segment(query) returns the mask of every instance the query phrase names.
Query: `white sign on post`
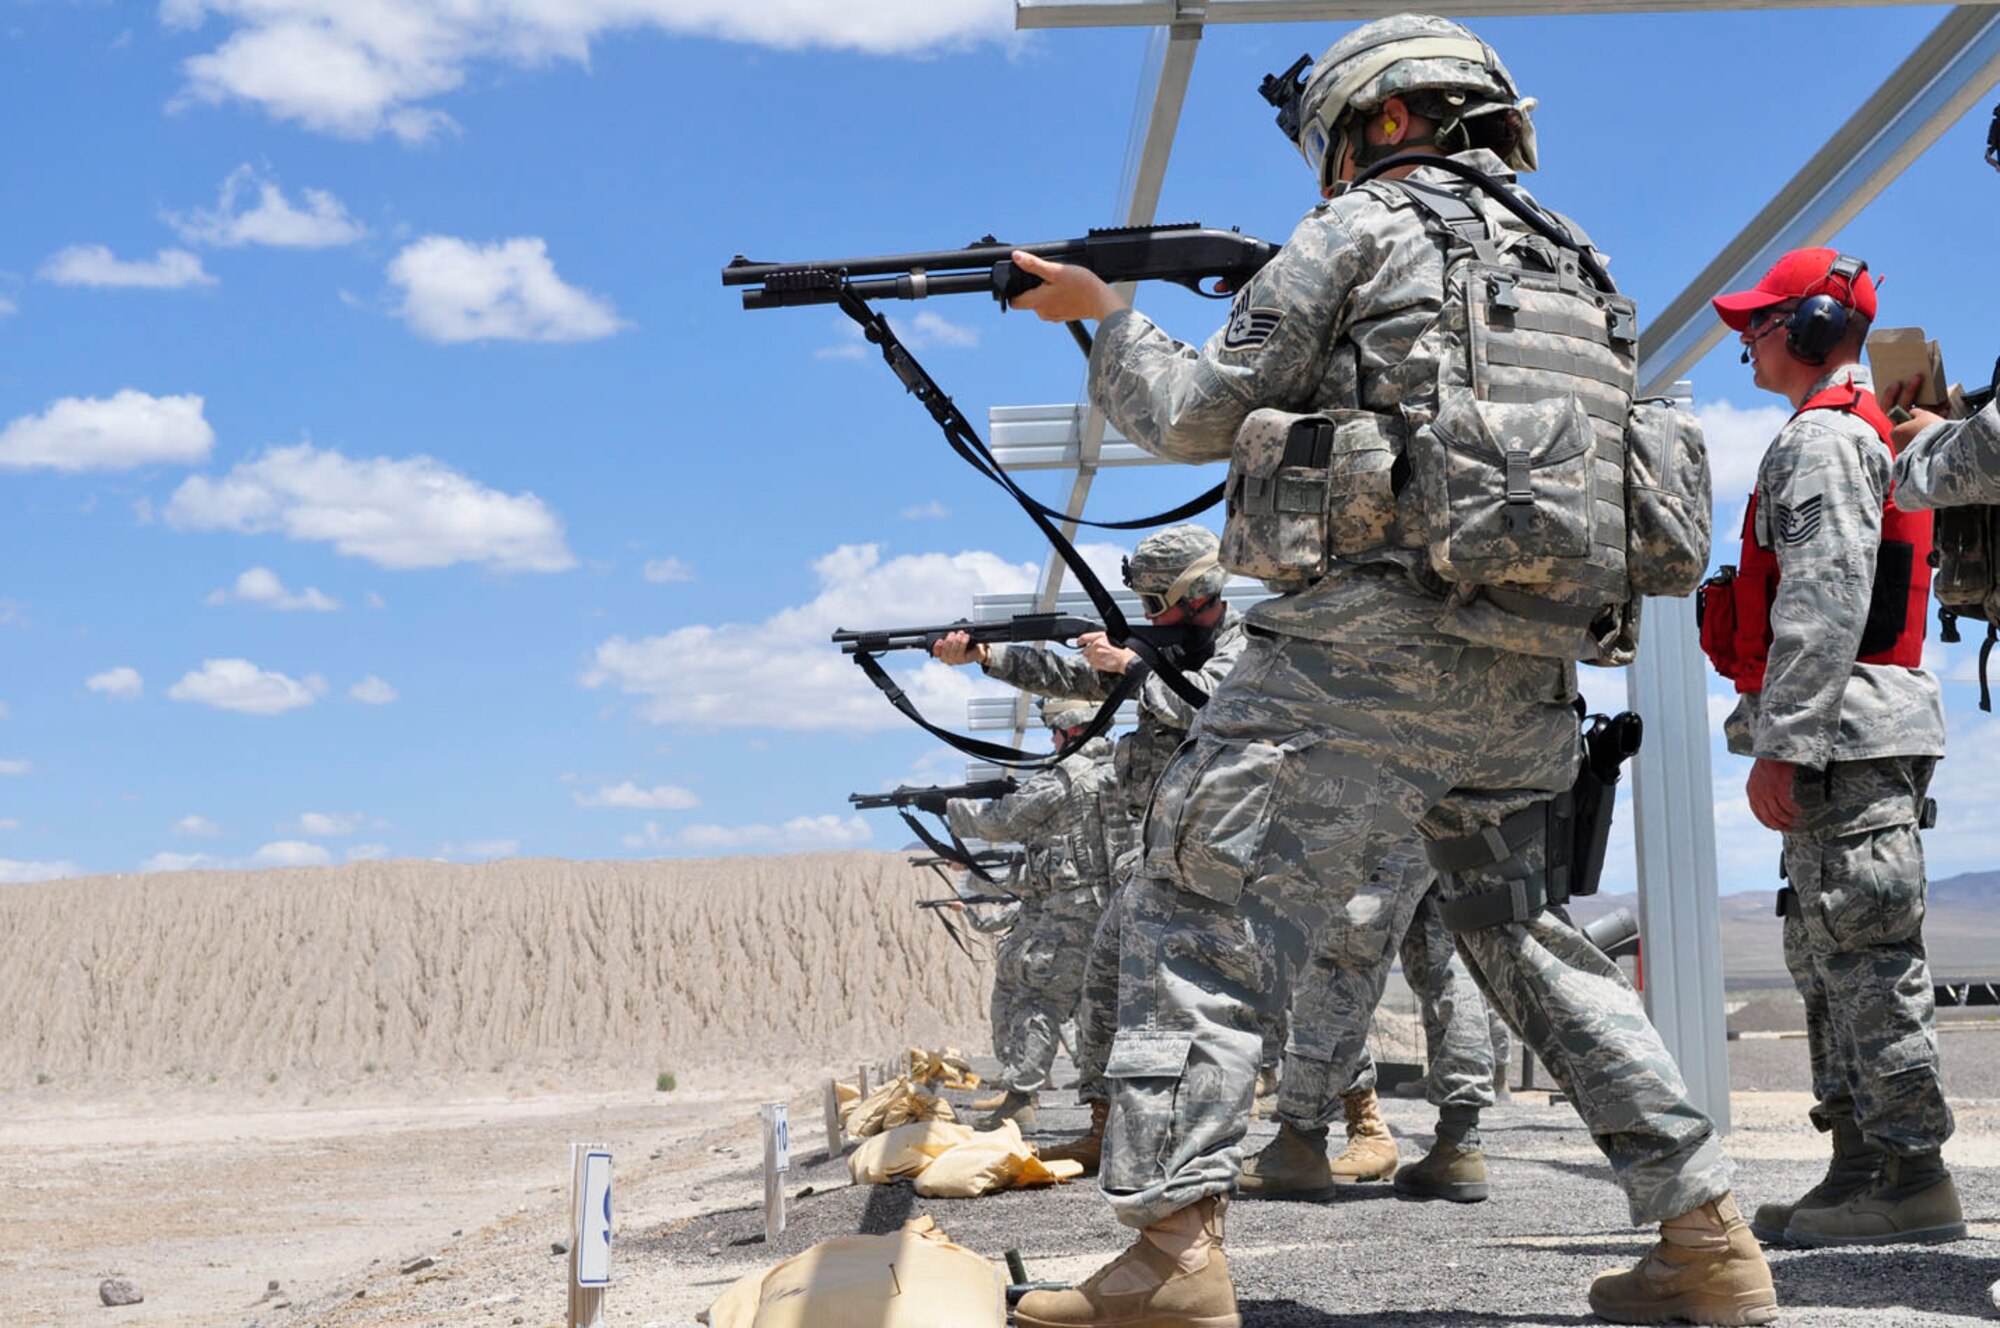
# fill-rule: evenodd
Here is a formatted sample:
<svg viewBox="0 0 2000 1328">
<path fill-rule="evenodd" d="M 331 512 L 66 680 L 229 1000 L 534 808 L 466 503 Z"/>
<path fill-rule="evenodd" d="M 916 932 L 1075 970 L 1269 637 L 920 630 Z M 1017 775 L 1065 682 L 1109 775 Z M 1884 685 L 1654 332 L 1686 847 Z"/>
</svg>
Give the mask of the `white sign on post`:
<svg viewBox="0 0 2000 1328">
<path fill-rule="evenodd" d="M 585 1154 L 577 1215 L 576 1244 L 576 1281 L 580 1287 L 607 1287 L 611 1280 L 611 1154 L 607 1151 L 592 1151 Z"/>
<path fill-rule="evenodd" d="M 788 1109 L 787 1103 L 773 1104 L 773 1129 L 775 1141 L 775 1170 L 780 1173 L 787 1173 L 790 1168 L 790 1155 Z"/>
</svg>

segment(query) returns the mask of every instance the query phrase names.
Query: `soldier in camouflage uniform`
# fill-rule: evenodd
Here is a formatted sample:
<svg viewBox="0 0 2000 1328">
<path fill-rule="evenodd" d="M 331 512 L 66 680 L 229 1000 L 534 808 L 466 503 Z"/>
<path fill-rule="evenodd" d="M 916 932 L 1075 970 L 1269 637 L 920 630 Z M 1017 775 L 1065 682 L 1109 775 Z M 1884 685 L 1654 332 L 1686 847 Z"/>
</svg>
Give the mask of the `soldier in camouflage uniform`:
<svg viewBox="0 0 2000 1328">
<path fill-rule="evenodd" d="M 1159 783 L 1142 833 L 1142 865 L 1124 900 L 1119 1030 L 1108 1070 L 1114 1094 L 1101 1182 L 1121 1220 L 1141 1231 L 1131 1248 L 1072 1292 L 1031 1292 L 1016 1309 L 1021 1328 L 1121 1324 L 1226 1326 L 1239 1322 L 1222 1239 L 1221 1202 L 1236 1180 L 1273 974 L 1258 933 L 1319 908 L 1341 908 L 1396 844 L 1416 828 L 1440 847 L 1503 840 L 1509 856 L 1447 875 L 1446 903 L 1501 897 L 1549 877 L 1541 808 L 1572 785 L 1577 757 L 1575 657 L 1496 604 L 1453 598 L 1407 531 L 1249 612 L 1250 643 Z M 1415 148 L 1505 179 L 1536 164 L 1527 109 L 1494 52 L 1454 22 L 1405 14 L 1356 29 L 1323 55 L 1302 92 L 1297 139 L 1331 201 L 1310 212 L 1281 252 L 1239 291 L 1230 322 L 1199 349 L 1173 341 L 1090 272 L 1017 253 L 1013 259 L 1045 282 L 1018 301 L 1047 320 L 1097 319 L 1090 394 L 1127 437 L 1154 454 L 1195 464 L 1224 459 L 1253 409 L 1370 413 L 1389 437 L 1428 422 L 1440 406 L 1440 354 L 1424 334 L 1443 323 L 1446 248 L 1427 213 L 1391 184 L 1340 190 L 1363 163 Z M 1633 1220 L 1661 1222 L 1661 1240 L 1638 1269 L 1598 1279 L 1591 1308 L 1621 1322 L 1767 1323 L 1777 1312 L 1769 1272 L 1730 1195 L 1731 1163 L 1623 975 L 1558 909 L 1459 933 L 1458 948 L 1484 989 L 1562 1081 L 1627 1192 Z M 1512 215 L 1446 170 L 1408 167 L 1402 177 L 1456 197 L 1497 229 Z"/>
<path fill-rule="evenodd" d="M 1817 1128 L 1832 1134 L 1833 1161 L 1826 1177 L 1798 1201 L 1760 1205 L 1752 1226 L 1767 1240 L 1813 1245 L 1960 1239 L 1967 1231 L 1940 1149 L 1954 1126 L 1940 1081 L 1932 982 L 1921 931 L 1927 887 L 1919 831 L 1932 772 L 1945 747 L 1941 696 L 1935 677 L 1920 667 L 1929 522 L 1921 522 L 1921 550 L 1903 541 L 1890 500 L 1892 455 L 1861 353 L 1878 298 L 1864 265 L 1824 248 L 1786 254 L 1752 290 L 1716 297 L 1715 308 L 1748 349 L 1758 386 L 1787 398 L 1797 412 L 1764 454 L 1744 538 L 1743 571 L 1773 560 L 1762 676 L 1734 672 L 1740 702 L 1725 725 L 1731 752 L 1755 758 L 1746 792 L 1758 821 L 1782 833 L 1787 887 L 1780 893 L 1786 963 L 1806 1004 Z M 1868 635 L 1886 606 L 1893 608 L 1888 642 Z"/>
<path fill-rule="evenodd" d="M 1317 939 L 1325 959 L 1310 969 L 1315 985 L 1295 993 L 1278 1097 L 1279 1133 L 1264 1150 L 1244 1163 L 1237 1190 L 1246 1197 L 1330 1198 L 1340 1185 L 1393 1178 L 1397 1192 L 1413 1197 L 1477 1203 L 1490 1195 L 1478 1128 L 1480 1111 L 1494 1103 L 1494 1059 L 1486 1004 L 1460 960 L 1436 904 L 1438 879 L 1416 835 L 1398 843 Z M 1399 1169 L 1396 1145 L 1377 1108 L 1375 1067 L 1365 1040 L 1399 951 L 1406 979 L 1419 1000 L 1427 1051 L 1426 1097 L 1440 1112 L 1434 1145 L 1424 1159 Z M 1325 1147 L 1331 1121 L 1345 1116 L 1348 1144 L 1329 1162 Z"/>
<path fill-rule="evenodd" d="M 1020 927 L 1025 927 L 1004 1037 L 995 1038 L 1005 1048 L 1000 1084 L 1005 1096 L 983 1124 L 989 1129 L 1010 1118 L 1026 1129 L 1034 1124 L 1034 1096 L 1046 1083 L 1061 1041 L 1062 1024 L 1076 1015 L 1088 946 L 1109 895 L 1113 858 L 1131 838 L 1130 818 L 1116 790 L 1111 740 L 1097 736 L 1074 750 L 1056 765 L 1033 776 L 1015 792 L 987 803 L 955 798 L 946 804 L 947 821 L 958 837 L 1023 843 L 1029 858 L 1014 889 L 1025 901 Z M 1080 738 L 1096 708 L 1080 701 L 1044 701 L 1043 717 L 1063 747 Z"/>
<path fill-rule="evenodd" d="M 1022 924 L 1025 905 L 1019 898 L 1006 904 L 956 904 L 952 907 L 964 913 L 969 926 L 979 933 L 995 937 L 993 948 L 994 968 L 989 1010 L 996 1059 L 1004 1066 L 1013 1060 L 1010 1039 L 1014 1025 L 1013 1012 L 1023 989 L 1022 949 L 1033 928 Z M 1005 1101 L 1004 1092 L 989 1099 L 976 1099 L 972 1105 L 981 1110 L 998 1109 Z M 958 893 L 972 893 L 966 874 L 961 874 Z M 1021 868 L 1017 866 L 1006 886 L 1011 891 L 1016 887 Z"/>
<path fill-rule="evenodd" d="M 1245 643 L 1241 616 L 1221 598 L 1228 576 L 1219 564 L 1217 536 L 1202 526 L 1184 525 L 1163 529 L 1140 540 L 1124 569 L 1127 586 L 1140 594 L 1148 621 L 1159 627 L 1187 623 L 1212 634 L 1204 658 L 1184 675 L 1198 689 L 1211 693 L 1232 668 Z M 1137 855 L 1128 849 L 1114 865 L 1114 894 L 1092 940 L 1078 1015 L 1078 1097 L 1091 1105 L 1092 1125 L 1082 1140 L 1042 1151 L 1045 1159 L 1077 1160 L 1093 1175 L 1098 1168 L 1109 1101 L 1103 1075 L 1117 1021 L 1119 887 L 1129 877 Z M 1091 632 L 1078 641 L 1082 653 L 1073 656 L 1030 645 L 973 645 L 964 634 L 956 632 L 933 646 L 934 656 L 951 665 L 979 664 L 986 673 L 1032 694 L 1101 704 L 1129 672 L 1148 667 L 1132 653 Z M 1141 820 L 1157 779 L 1193 723 L 1195 708 L 1158 677 L 1146 676 L 1137 693 L 1138 721 L 1135 729 L 1117 742 L 1114 758 L 1119 791 L 1133 827 Z"/>
<path fill-rule="evenodd" d="M 1903 404 L 1912 418 L 1896 427 L 1895 440 L 1900 449 L 1893 467 L 1894 492 L 1899 506 L 1908 511 L 2000 503 L 2000 399 L 1991 402 L 1967 419 L 1952 422 L 1913 405 L 1922 377 L 1896 386 L 1882 397 L 1885 405 Z"/>
</svg>

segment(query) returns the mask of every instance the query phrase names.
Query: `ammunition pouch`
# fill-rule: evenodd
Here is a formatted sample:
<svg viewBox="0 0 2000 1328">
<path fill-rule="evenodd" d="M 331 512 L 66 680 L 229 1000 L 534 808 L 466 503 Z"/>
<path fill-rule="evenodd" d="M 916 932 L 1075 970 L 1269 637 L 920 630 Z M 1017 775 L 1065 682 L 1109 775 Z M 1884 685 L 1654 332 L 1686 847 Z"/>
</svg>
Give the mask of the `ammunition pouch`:
<svg viewBox="0 0 2000 1328">
<path fill-rule="evenodd" d="M 1226 484 L 1226 521 L 1221 544 L 1221 562 L 1232 572 L 1299 589 L 1326 575 L 1332 558 L 1351 556 L 1386 544 L 1396 523 L 1397 496 L 1407 469 L 1401 422 L 1394 417 L 1360 410 L 1334 410 L 1304 416 L 1269 408 L 1251 412 L 1236 434 Z"/>
</svg>

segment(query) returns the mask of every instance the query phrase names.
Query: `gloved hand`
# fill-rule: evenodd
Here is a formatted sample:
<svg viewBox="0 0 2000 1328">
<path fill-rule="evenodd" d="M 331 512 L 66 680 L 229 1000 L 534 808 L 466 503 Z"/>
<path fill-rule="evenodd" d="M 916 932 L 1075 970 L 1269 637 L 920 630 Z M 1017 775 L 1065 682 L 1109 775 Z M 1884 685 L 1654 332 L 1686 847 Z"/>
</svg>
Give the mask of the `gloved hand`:
<svg viewBox="0 0 2000 1328">
<path fill-rule="evenodd" d="M 942 792 L 926 791 L 915 796 L 914 805 L 920 810 L 943 816 L 946 811 L 947 798 Z"/>
</svg>

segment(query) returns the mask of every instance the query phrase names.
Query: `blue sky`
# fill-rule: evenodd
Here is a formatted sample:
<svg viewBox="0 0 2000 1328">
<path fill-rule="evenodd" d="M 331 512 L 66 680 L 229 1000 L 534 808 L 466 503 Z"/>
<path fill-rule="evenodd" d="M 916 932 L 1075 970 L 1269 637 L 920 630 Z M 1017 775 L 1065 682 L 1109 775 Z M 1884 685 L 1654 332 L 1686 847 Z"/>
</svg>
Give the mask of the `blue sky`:
<svg viewBox="0 0 2000 1328">
<path fill-rule="evenodd" d="M 946 452 L 927 420 L 827 310 L 743 313 L 716 273 L 733 254 L 794 259 L 1070 235 L 1110 220 L 1147 37 L 1142 31 L 1014 33 L 998 0 L 577 1 L 536 25 L 501 0 L 171 0 L 155 5 L 0 0 L 0 109 L 10 132 L 0 187 L 0 881 L 178 865 L 308 863 L 372 856 L 627 856 L 901 844 L 900 825 L 850 817 L 845 793 L 956 769 L 823 642 L 831 626 L 958 617 L 978 590 L 1027 589 L 1043 555 L 1026 520 Z M 1480 23 L 1542 106 L 1540 196 L 1584 221 L 1644 310 L 1661 308 L 1946 12 L 1906 8 Z M 1995 176 L 1979 162 L 1986 110 L 1960 124 L 1841 237 L 1887 277 L 1883 322 L 1925 324 L 1959 378 L 1980 379 L 1993 352 Z M 1259 77 L 1338 35 L 1331 27 L 1216 27 L 1204 39 L 1160 214 L 1282 238 L 1314 195 L 1253 89 Z M 1060 331 L 968 298 L 900 311 L 939 377 L 968 410 L 1074 400 L 1083 366 Z M 1992 867 L 2000 854 L 1975 751 L 1995 734 L 1963 678 L 1947 685 L 1953 736 L 1934 871 Z M 1730 530 L 1776 408 L 1721 351 L 1694 374 L 1718 450 L 1718 530 Z M 1768 887 L 1776 843 L 1740 807 L 1741 762 L 1717 757 L 1725 889 Z M 1164 468 L 1111 473 L 1092 500 L 1099 516 L 1157 510 L 1214 479 Z M 1143 290 L 1139 303 L 1189 340 L 1212 331 L 1218 311 L 1182 294 Z M 935 715 L 956 721 L 978 680 L 931 667 L 913 685 Z M 1830 76 L 1796 76 L 1772 54 L 1789 51 Z"/>
</svg>

